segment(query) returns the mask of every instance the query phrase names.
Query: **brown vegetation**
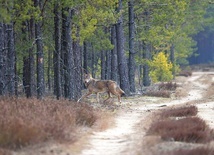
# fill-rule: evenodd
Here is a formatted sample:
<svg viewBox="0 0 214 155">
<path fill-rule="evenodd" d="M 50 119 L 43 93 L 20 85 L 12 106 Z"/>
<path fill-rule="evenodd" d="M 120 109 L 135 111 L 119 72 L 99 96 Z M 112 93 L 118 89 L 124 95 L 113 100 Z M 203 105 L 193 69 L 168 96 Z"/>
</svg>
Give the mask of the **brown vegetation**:
<svg viewBox="0 0 214 155">
<path fill-rule="evenodd" d="M 47 99 L 43 100 L 20 98 L 1 98 L 0 101 L 0 139 L 0 147 L 10 149 L 17 149 L 29 145 L 49 141 L 49 140 L 74 142 L 77 138 L 75 128 L 81 126 L 85 126 L 92 127 L 96 122 L 100 116 L 102 112 L 94 109 L 90 106 L 84 103 L 77 103 L 65 100 L 61 100 Z"/>
<path fill-rule="evenodd" d="M 145 93 L 145 95 L 150 96 L 160 97 L 169 98 L 171 94 L 169 91 L 163 90 L 159 90 L 161 91 L 149 91 Z"/>
<path fill-rule="evenodd" d="M 210 129 L 203 120 L 197 117 L 192 117 L 190 116 L 195 116 L 197 113 L 197 108 L 194 106 L 189 106 L 187 107 L 179 107 L 177 108 L 164 110 L 160 115 L 162 120 L 153 123 L 148 131 L 148 134 L 160 135 L 163 140 L 181 141 L 185 142 L 200 143 L 204 143 L 214 139 L 214 134 L 213 130 Z M 169 117 L 184 117 L 179 119 L 173 118 L 169 119 Z"/>
<path fill-rule="evenodd" d="M 214 138 L 213 135 L 213 131 L 209 129 L 209 128 L 205 123 L 204 121 L 197 117 L 186 117 L 188 118 L 184 118 L 177 120 L 165 120 L 153 123 L 150 128 L 149 130 L 149 134 L 151 134 L 160 135 L 163 140 L 181 141 L 185 142 L 200 143 L 210 142 L 209 141 Z"/>
<path fill-rule="evenodd" d="M 191 116 L 195 116 L 197 114 L 198 110 L 196 106 L 189 106 L 185 107 L 181 107 L 175 108 L 164 110 L 161 114 L 161 116 L 165 118 L 168 117 L 178 117 Z"/>
<path fill-rule="evenodd" d="M 172 95 L 171 94 L 173 90 L 174 92 L 177 87 L 177 84 L 172 82 L 161 82 L 163 83 L 159 83 L 154 85 L 149 88 L 148 89 L 144 94 L 148 96 L 163 97 L 168 98 Z"/>
<path fill-rule="evenodd" d="M 192 76 L 192 71 L 184 70 L 182 71 L 177 75 L 179 76 L 183 76 L 187 77 Z"/>
<path fill-rule="evenodd" d="M 213 155 L 214 153 L 214 149 L 212 148 L 198 147 L 200 148 L 190 149 L 184 149 L 178 150 L 171 152 L 167 153 L 167 155 Z"/>
<path fill-rule="evenodd" d="M 168 83 L 161 83 L 159 86 L 159 90 L 168 90 L 172 91 L 176 90 L 177 86 L 178 85 L 174 82 L 175 83 L 171 82 L 166 82 Z"/>
</svg>

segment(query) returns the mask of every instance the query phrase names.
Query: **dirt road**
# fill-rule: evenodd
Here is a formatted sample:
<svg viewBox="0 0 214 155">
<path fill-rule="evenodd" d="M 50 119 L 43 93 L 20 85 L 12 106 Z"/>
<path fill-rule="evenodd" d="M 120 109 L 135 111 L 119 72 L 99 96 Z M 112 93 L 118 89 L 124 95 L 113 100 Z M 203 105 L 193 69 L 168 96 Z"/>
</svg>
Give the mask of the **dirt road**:
<svg viewBox="0 0 214 155">
<path fill-rule="evenodd" d="M 123 103 L 125 105 L 130 105 L 128 110 L 123 110 L 119 113 L 115 119 L 115 124 L 113 127 L 102 132 L 95 132 L 90 136 L 89 141 L 86 146 L 84 150 L 82 150 L 81 155 L 117 155 L 121 154 L 130 155 L 138 154 L 141 149 L 142 143 L 149 125 L 152 119 L 150 115 L 156 111 L 164 106 L 162 105 L 171 106 L 184 104 L 193 101 L 200 101 L 197 105 L 199 111 L 198 115 L 208 122 L 207 123 L 214 129 L 214 123 L 211 118 L 214 118 L 214 99 L 208 101 L 205 99 L 203 103 L 203 96 L 207 89 L 210 84 L 214 82 L 214 72 L 194 72 L 192 76 L 187 78 L 183 78 L 181 82 L 181 91 L 188 91 L 186 97 L 176 98 L 172 99 L 168 99 L 148 97 L 134 97 L 126 99 Z M 140 134 L 138 133 L 141 129 Z"/>
</svg>

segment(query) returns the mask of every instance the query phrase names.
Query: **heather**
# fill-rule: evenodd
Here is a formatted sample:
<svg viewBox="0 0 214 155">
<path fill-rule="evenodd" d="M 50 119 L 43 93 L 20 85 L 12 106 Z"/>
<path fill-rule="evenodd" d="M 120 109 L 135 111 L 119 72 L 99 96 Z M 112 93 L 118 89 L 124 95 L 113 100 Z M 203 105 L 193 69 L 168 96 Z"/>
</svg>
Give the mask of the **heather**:
<svg viewBox="0 0 214 155">
<path fill-rule="evenodd" d="M 170 152 L 167 154 L 165 155 L 212 155 L 214 154 L 214 150 L 213 148 L 205 147 L 198 147 L 200 148 L 190 149 L 181 149 L 171 152 Z"/>
<path fill-rule="evenodd" d="M 209 142 L 211 139 L 212 132 L 205 123 L 204 121 L 197 117 L 192 117 L 194 118 L 189 117 L 188 118 L 184 118 L 177 120 L 165 120 L 154 123 L 151 127 L 149 133 L 153 134 L 157 134 L 160 135 L 163 140 L 168 140 L 179 141 L 195 143 L 202 143 Z"/>
<path fill-rule="evenodd" d="M 180 107 L 168 109 L 163 110 L 160 114 L 160 120 L 153 122 L 153 123 L 148 131 L 148 134 L 153 135 L 158 135 L 163 139 L 161 140 L 172 141 L 177 141 L 195 143 L 205 143 L 209 142 L 214 139 L 214 131 L 211 129 L 209 127 L 205 122 L 205 121 L 198 117 L 196 117 L 198 111 L 196 106 L 184 106 L 184 107 Z"/>
<path fill-rule="evenodd" d="M 78 135 L 76 129 L 83 126 L 86 127 L 91 127 L 95 124 L 99 117 L 98 110 L 93 108 L 89 105 L 85 103 L 78 103 L 66 100 L 45 99 L 43 100 L 20 98 L 16 98 L 2 97 L 0 100 L 0 147 L 5 148 L 12 149 L 16 149 L 33 144 L 50 141 L 52 140 L 60 142 L 65 141 L 73 142 L 77 140 Z"/>
<path fill-rule="evenodd" d="M 161 114 L 161 116 L 166 118 L 167 117 L 182 117 L 193 116 L 197 115 L 198 110 L 196 106 L 183 106 L 185 107 L 180 107 L 168 109 L 163 111 Z"/>
<path fill-rule="evenodd" d="M 157 83 L 153 85 L 152 85 L 145 90 L 144 94 L 148 96 L 162 97 L 166 98 L 170 98 L 171 95 L 173 91 L 175 91 L 178 85 L 176 83 L 170 82 L 160 82 L 162 83 Z"/>
</svg>

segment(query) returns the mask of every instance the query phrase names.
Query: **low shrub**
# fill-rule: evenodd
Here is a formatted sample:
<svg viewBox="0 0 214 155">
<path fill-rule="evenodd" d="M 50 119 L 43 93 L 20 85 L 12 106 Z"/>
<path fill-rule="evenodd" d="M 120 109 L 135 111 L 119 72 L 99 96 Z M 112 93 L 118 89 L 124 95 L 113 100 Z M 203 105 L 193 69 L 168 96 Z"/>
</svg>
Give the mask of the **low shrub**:
<svg viewBox="0 0 214 155">
<path fill-rule="evenodd" d="M 87 104 L 83 104 L 77 109 L 76 114 L 76 124 L 85 126 L 89 126 L 89 127 L 93 126 L 96 121 L 98 118 L 98 116 L 94 113 L 94 109 L 88 105 Z"/>
<path fill-rule="evenodd" d="M 185 70 L 181 71 L 178 75 L 179 76 L 183 76 L 187 77 L 192 76 L 192 71 L 190 71 Z"/>
<path fill-rule="evenodd" d="M 163 90 L 150 90 L 152 91 L 148 91 L 144 93 L 145 95 L 150 96 L 160 97 L 169 98 L 171 94 L 169 91 Z"/>
<path fill-rule="evenodd" d="M 43 142 L 50 140 L 64 140 L 72 142 L 76 140 L 75 128 L 78 126 L 83 125 L 91 127 L 96 121 L 98 117 L 98 112 L 88 105 L 84 103 L 77 103 L 65 100 L 61 100 L 47 99 L 43 100 L 20 98 L 0 98 L 0 147 L 12 149 L 16 149 L 32 144 Z"/>
<path fill-rule="evenodd" d="M 177 86 L 177 84 L 172 82 L 165 82 L 167 83 L 161 82 L 163 83 L 159 84 L 159 90 L 167 90 L 172 91 L 176 90 Z"/>
<path fill-rule="evenodd" d="M 148 134 L 151 134 L 160 135 L 163 140 L 168 140 L 179 141 L 197 143 L 202 143 L 210 141 L 212 138 L 213 140 L 213 131 L 208 128 L 208 127 L 203 120 L 197 117 L 189 117 L 185 118 L 177 120 L 166 120 L 153 123 L 150 128 Z"/>
<path fill-rule="evenodd" d="M 191 149 L 184 149 L 173 151 L 166 154 L 168 155 L 213 155 L 214 153 L 214 149 L 212 148 L 198 147 L 199 148 Z"/>
<path fill-rule="evenodd" d="M 196 106 L 189 106 L 185 107 L 181 107 L 175 108 L 164 110 L 161 114 L 161 116 L 165 118 L 168 117 L 180 117 L 191 116 L 195 116 L 197 114 L 198 110 Z"/>
</svg>

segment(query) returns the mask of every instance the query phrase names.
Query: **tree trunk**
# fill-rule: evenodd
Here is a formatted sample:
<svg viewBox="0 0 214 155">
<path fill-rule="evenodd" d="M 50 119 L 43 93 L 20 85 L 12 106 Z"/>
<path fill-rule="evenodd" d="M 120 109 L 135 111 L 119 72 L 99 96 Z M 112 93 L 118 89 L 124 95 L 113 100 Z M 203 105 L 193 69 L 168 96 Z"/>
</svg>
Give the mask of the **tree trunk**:
<svg viewBox="0 0 214 155">
<path fill-rule="evenodd" d="M 151 82 L 150 80 L 149 73 L 149 67 L 147 63 L 145 63 L 143 67 L 143 85 L 145 86 L 149 86 Z M 151 52 L 149 43 L 146 39 L 143 43 L 143 50 L 144 48 L 143 58 L 146 60 L 150 60 L 150 54 Z M 149 10 L 146 10 L 145 13 L 146 23 L 145 30 L 146 32 L 149 31 L 149 27 L 152 25 L 149 25 L 150 15 L 150 14 Z"/>
<path fill-rule="evenodd" d="M 52 60 L 51 62 L 52 58 L 52 53 L 49 49 L 48 52 L 48 60 L 47 73 L 47 83 L 48 91 L 51 92 L 51 85 L 52 81 L 51 74 L 51 70 L 52 62 L 51 64 Z"/>
<path fill-rule="evenodd" d="M 42 99 L 44 97 L 45 89 L 44 72 L 44 58 L 43 47 L 42 34 L 41 25 L 42 25 L 41 21 L 39 21 L 35 23 L 35 35 L 37 51 L 37 97 L 38 99 Z M 34 0 L 35 6 L 36 7 L 40 7 L 41 9 L 41 1 L 39 0 Z"/>
<path fill-rule="evenodd" d="M 88 53 L 87 46 L 87 42 L 84 42 L 83 45 L 83 66 L 84 72 L 88 72 Z"/>
<path fill-rule="evenodd" d="M 55 36 L 54 34 L 55 42 L 55 48 L 53 56 L 54 64 L 54 92 L 56 96 L 57 99 L 61 99 L 59 98 L 62 97 L 62 93 L 61 78 L 61 68 L 60 64 L 61 60 L 61 48 L 60 31 L 60 13 L 58 7 L 57 1 L 54 7 L 54 22 L 55 28 L 54 26 Z"/>
<path fill-rule="evenodd" d="M 24 91 L 26 95 L 27 98 L 31 97 L 35 95 L 35 71 L 34 54 L 34 47 L 29 47 L 29 49 L 25 52 L 27 53 L 23 58 L 23 81 Z M 27 21 L 23 23 L 25 25 L 26 29 L 24 29 L 23 28 L 22 33 L 25 37 L 24 41 L 26 41 L 31 40 L 35 38 L 34 24 L 34 20 L 32 19 L 31 18 L 29 22 L 27 22 Z"/>
<path fill-rule="evenodd" d="M 65 81 L 64 88 L 65 97 L 71 100 L 72 99 L 74 99 L 74 63 L 73 50 L 72 46 L 71 29 L 71 24 L 73 12 L 73 10 L 69 8 L 64 8 L 62 12 L 62 30 L 63 28 L 62 37 L 63 44 L 62 49 L 62 51 L 65 51 L 64 56 L 64 64 L 65 68 L 64 77 Z"/>
<path fill-rule="evenodd" d="M 105 55 L 106 57 L 106 52 L 107 51 L 103 50 L 101 52 L 101 79 L 104 80 L 105 78 L 105 73 L 106 65 L 105 60 L 106 62 Z"/>
<path fill-rule="evenodd" d="M 117 49 L 116 34 L 116 27 L 114 24 L 111 28 L 111 44 L 115 46 L 114 47 L 111 51 L 111 79 L 115 81 L 118 81 L 118 72 L 117 67 L 118 69 L 117 60 L 117 52 L 116 48 Z"/>
<path fill-rule="evenodd" d="M 25 93 L 27 98 L 31 97 L 30 90 L 29 91 L 30 87 L 30 83 L 29 85 L 30 81 L 30 77 L 29 79 L 30 75 L 29 76 L 30 71 L 29 73 L 30 68 L 29 65 L 30 67 L 29 63 L 30 63 L 29 57 L 25 56 L 23 58 L 23 77 L 22 81 L 23 79 L 24 93 Z"/>
<path fill-rule="evenodd" d="M 12 24 L 8 24 L 7 27 L 8 45 L 7 43 L 8 47 L 7 60 L 8 61 L 7 65 L 8 63 L 7 74 L 7 81 L 8 85 L 7 83 L 8 91 L 9 95 L 13 96 L 14 94 L 15 96 L 15 52 L 14 37 L 13 24 L 11 23 Z"/>
<path fill-rule="evenodd" d="M 36 95 L 36 84 L 35 69 L 35 59 L 34 54 L 35 48 L 33 45 L 31 48 L 30 46 L 29 52 L 30 68 L 29 66 L 30 70 L 30 77 L 29 75 L 30 80 L 29 82 L 30 86 L 29 90 L 30 96 L 31 97 Z M 34 19 L 30 19 L 29 26 L 29 39 L 32 40 L 35 38 L 35 24 Z"/>
<path fill-rule="evenodd" d="M 81 72 L 82 68 L 81 57 L 81 51 L 79 43 L 79 40 L 77 39 L 73 43 L 74 64 L 75 64 L 74 71 L 74 86 L 75 84 L 74 91 L 74 99 L 77 100 L 81 97 L 82 76 Z M 77 38 L 80 38 L 79 37 L 79 31 L 77 28 L 77 34 L 76 32 Z"/>
<path fill-rule="evenodd" d="M 145 86 L 149 86 L 151 82 L 150 80 L 149 73 L 149 67 L 147 63 L 146 62 L 143 66 L 143 85 Z M 148 44 L 149 43 L 144 43 L 144 50 L 143 57 L 145 60 L 149 60 L 150 58 L 150 48 Z"/>
<path fill-rule="evenodd" d="M 134 15 L 133 0 L 131 0 L 128 2 L 129 10 L 129 77 L 130 87 L 130 91 L 134 93 L 135 91 L 136 93 L 135 84 L 135 67 L 136 69 L 135 61 L 135 57 L 134 44 L 134 40 L 135 34 L 134 36 L 135 31 L 134 24 Z"/>
<path fill-rule="evenodd" d="M 96 70 L 95 65 L 96 63 L 97 65 L 97 62 L 95 58 L 95 52 L 92 44 L 91 46 L 92 50 L 91 51 L 91 71 L 92 77 L 95 77 L 95 68 Z"/>
<path fill-rule="evenodd" d="M 172 44 L 170 48 L 170 60 L 173 66 L 172 70 L 173 78 L 175 78 L 175 57 L 174 48 L 174 44 Z"/>
<path fill-rule="evenodd" d="M 4 39 L 5 41 L 4 35 L 5 37 L 4 24 L 2 23 L 0 23 L 0 37 L 1 35 L 0 40 L 0 95 L 4 95 L 5 93 L 5 89 L 4 91 L 5 85 L 5 75 L 4 77 L 5 73 L 5 54 L 6 54 L 4 50 Z"/>
<path fill-rule="evenodd" d="M 123 22 L 122 15 L 121 15 L 116 25 L 116 29 L 117 47 L 118 65 L 119 69 L 120 81 L 120 87 L 124 90 L 127 95 L 130 95 L 130 88 L 128 75 L 128 71 L 127 60 L 125 55 L 124 44 L 124 37 L 123 26 Z M 122 0 L 119 0 L 119 4 L 118 11 L 119 13 L 122 9 Z"/>
<path fill-rule="evenodd" d="M 110 75 L 111 77 L 111 51 L 106 51 L 106 62 L 105 67 L 106 65 L 105 72 L 105 79 L 111 79 Z"/>
</svg>

